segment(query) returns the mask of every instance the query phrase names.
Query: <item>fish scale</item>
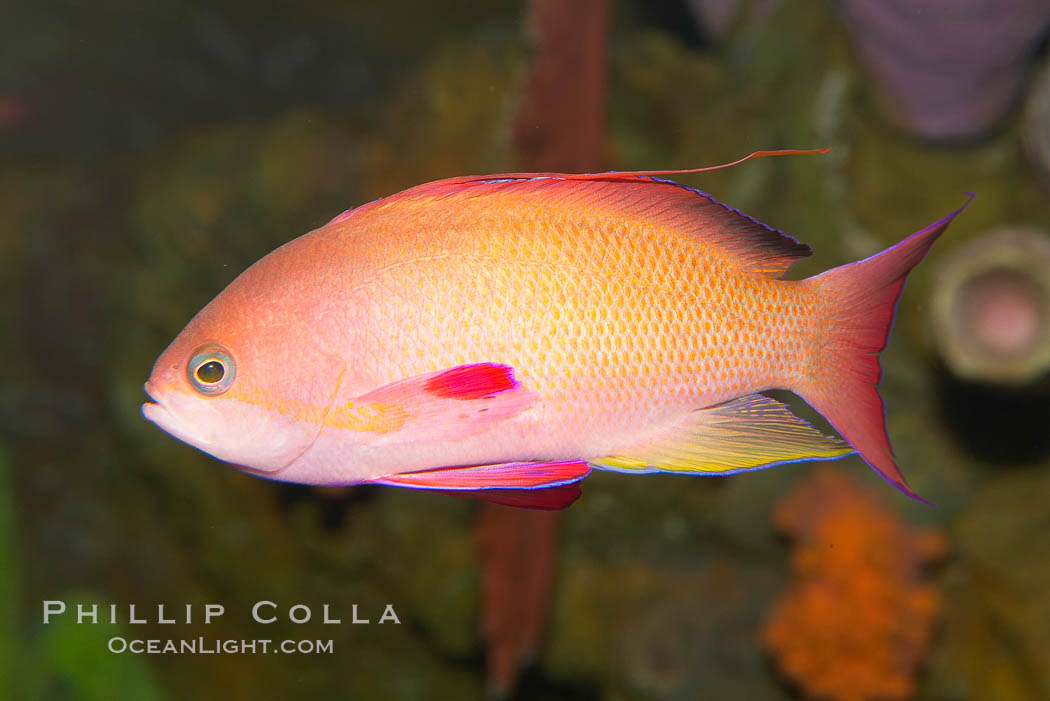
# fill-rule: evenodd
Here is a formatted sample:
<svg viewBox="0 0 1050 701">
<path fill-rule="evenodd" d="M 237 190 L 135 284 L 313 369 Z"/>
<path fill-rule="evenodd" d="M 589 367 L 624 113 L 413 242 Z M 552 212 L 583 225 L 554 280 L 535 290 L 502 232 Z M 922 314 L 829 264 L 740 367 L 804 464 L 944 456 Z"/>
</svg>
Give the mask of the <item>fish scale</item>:
<svg viewBox="0 0 1050 701">
<path fill-rule="evenodd" d="M 730 474 L 796 461 L 833 459 L 856 451 L 891 484 L 913 497 L 891 453 L 877 384 L 882 373 L 877 354 L 884 348 L 904 279 L 961 209 L 875 256 L 797 282 L 781 279 L 793 262 L 811 252 L 807 246 L 700 192 L 660 178 L 667 173 L 473 175 L 428 183 L 343 213 L 326 225 L 281 247 L 249 268 L 193 319 L 159 358 L 146 384 L 145 416 L 181 439 L 266 478 L 311 484 L 374 483 L 475 494 L 513 505 L 560 509 L 577 497 L 580 481 L 592 467 L 627 472 Z M 825 416 L 842 437 L 825 436 L 761 391 L 774 388 L 793 390 Z"/>
<path fill-rule="evenodd" d="M 798 284 L 733 271 L 735 262 L 679 233 L 598 205 L 576 212 L 510 191 L 453 200 L 454 212 L 435 223 L 428 210 L 409 200 L 397 207 L 380 207 L 343 221 L 347 247 L 382 250 L 373 263 L 381 272 L 362 284 L 374 300 L 394 289 L 403 290 L 432 306 L 425 315 L 396 295 L 375 303 L 374 328 L 399 330 L 401 345 L 423 349 L 394 366 L 377 367 L 367 386 L 487 358 L 519 369 L 519 377 L 560 410 L 547 418 L 566 422 L 565 431 L 636 429 L 652 415 L 656 422 L 736 396 L 780 385 L 782 367 L 771 363 L 769 357 L 791 358 L 781 350 L 791 339 L 771 333 L 770 315 L 761 313 L 761 299 L 773 299 L 801 317 L 805 290 L 789 294 L 780 289 Z M 615 383 L 607 398 L 594 395 L 611 378 Z M 415 254 L 435 248 L 444 252 L 442 257 Z M 483 279 L 471 271 L 479 266 L 491 273 Z M 512 348 L 501 342 L 509 334 L 515 339 Z M 539 349 L 547 346 L 558 349 L 553 355 Z M 747 319 L 745 328 L 730 330 Z M 402 262 L 389 268 L 387 260 Z"/>
</svg>

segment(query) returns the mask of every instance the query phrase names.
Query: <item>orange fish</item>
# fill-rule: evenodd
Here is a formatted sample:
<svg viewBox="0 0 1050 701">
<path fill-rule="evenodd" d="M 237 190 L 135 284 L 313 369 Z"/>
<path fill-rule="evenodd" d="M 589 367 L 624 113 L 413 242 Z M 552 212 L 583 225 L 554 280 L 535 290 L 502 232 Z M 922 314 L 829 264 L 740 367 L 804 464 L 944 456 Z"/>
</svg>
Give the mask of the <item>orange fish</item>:
<svg viewBox="0 0 1050 701">
<path fill-rule="evenodd" d="M 373 483 L 438 490 L 534 508 L 562 508 L 579 496 L 579 482 L 593 468 L 639 473 L 732 474 L 796 461 L 833 459 L 856 452 L 888 482 L 914 497 L 893 459 L 877 384 L 882 374 L 877 355 L 884 348 L 905 278 L 961 209 L 874 256 L 798 282 L 781 278 L 811 248 L 694 189 L 659 176 L 704 170 L 585 174 L 516 174 L 460 177 L 424 184 L 351 210 L 260 259 L 195 316 L 158 359 L 144 388 L 153 402 L 142 405 L 145 417 L 181 440 L 257 475 L 277 480 L 322 485 Z M 824 435 L 762 392 L 774 388 L 795 391 L 826 418 L 843 438 Z"/>
</svg>

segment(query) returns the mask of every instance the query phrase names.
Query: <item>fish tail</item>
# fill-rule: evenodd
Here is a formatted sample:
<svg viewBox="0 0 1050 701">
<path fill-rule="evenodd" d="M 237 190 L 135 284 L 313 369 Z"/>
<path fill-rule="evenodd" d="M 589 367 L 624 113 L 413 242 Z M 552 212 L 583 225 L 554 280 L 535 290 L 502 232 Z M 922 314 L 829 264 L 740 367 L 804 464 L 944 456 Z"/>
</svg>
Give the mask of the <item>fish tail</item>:
<svg viewBox="0 0 1050 701">
<path fill-rule="evenodd" d="M 878 355 L 885 347 L 893 324 L 897 304 L 909 272 L 922 261 L 932 245 L 967 204 L 960 209 L 872 257 L 832 269 L 807 280 L 829 306 L 815 354 L 800 391 L 804 398 L 831 423 L 840 434 L 879 475 L 907 496 L 926 502 L 911 489 L 897 466 L 886 428 L 885 406 L 876 388 L 883 374 Z"/>
</svg>

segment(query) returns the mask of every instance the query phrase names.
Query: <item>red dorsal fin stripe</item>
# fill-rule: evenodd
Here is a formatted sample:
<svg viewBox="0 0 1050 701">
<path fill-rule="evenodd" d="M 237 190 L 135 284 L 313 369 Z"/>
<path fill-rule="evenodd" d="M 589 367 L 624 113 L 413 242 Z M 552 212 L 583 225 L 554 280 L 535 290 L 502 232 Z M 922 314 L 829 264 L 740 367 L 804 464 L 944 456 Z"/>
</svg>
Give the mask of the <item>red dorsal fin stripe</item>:
<svg viewBox="0 0 1050 701">
<path fill-rule="evenodd" d="M 438 397 L 462 400 L 471 400 L 484 398 L 505 391 L 514 389 L 519 385 L 513 376 L 512 367 L 493 363 L 481 363 L 456 367 L 440 373 L 426 381 L 424 390 Z"/>
<path fill-rule="evenodd" d="M 661 226 L 723 250 L 747 272 L 778 277 L 799 259 L 811 254 L 811 249 L 794 238 L 716 200 L 702 191 L 665 180 L 661 176 L 701 172 L 725 168 L 758 157 L 793 154 L 824 153 L 829 149 L 807 150 L 759 151 L 732 163 L 693 169 L 597 173 L 591 174 L 519 173 L 457 177 L 421 185 L 354 210 L 361 212 L 393 205 L 399 202 L 417 200 L 429 203 L 459 198 L 502 197 L 512 198 L 515 205 L 534 203 L 539 206 L 601 210 L 615 216 Z"/>
</svg>

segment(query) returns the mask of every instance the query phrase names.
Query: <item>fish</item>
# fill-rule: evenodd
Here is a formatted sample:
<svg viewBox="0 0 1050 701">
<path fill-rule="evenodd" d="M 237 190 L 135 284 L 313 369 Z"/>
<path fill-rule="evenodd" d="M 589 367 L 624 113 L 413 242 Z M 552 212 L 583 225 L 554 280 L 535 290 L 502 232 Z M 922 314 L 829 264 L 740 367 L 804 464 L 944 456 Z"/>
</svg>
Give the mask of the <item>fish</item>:
<svg viewBox="0 0 1050 701">
<path fill-rule="evenodd" d="M 813 252 L 808 245 L 667 176 L 726 168 L 757 157 L 828 151 L 812 150 L 758 151 L 732 163 L 695 169 L 593 173 L 519 173 L 455 177 L 423 184 L 351 209 L 258 260 L 201 310 L 159 356 L 144 387 L 143 416 L 172 436 L 260 478 L 312 485 L 376 484 L 441 492 L 534 509 L 563 509 L 580 496 L 580 483 L 594 468 L 631 474 L 729 475 L 809 460 L 833 460 L 855 453 L 897 490 L 920 501 L 897 467 L 877 386 L 883 373 L 880 363 L 907 275 L 967 204 L 878 254 L 798 281 L 784 278 L 792 264 Z M 838 435 L 825 434 L 764 392 L 776 389 L 792 391 L 823 416 Z"/>
</svg>

